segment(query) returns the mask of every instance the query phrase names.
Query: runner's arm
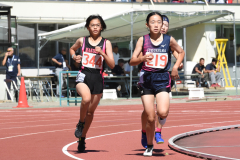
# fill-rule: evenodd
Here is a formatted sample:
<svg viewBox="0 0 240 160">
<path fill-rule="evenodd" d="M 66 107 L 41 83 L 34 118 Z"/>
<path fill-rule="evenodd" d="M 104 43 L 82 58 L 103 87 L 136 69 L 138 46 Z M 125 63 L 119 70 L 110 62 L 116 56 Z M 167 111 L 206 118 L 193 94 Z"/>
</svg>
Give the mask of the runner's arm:
<svg viewBox="0 0 240 160">
<path fill-rule="evenodd" d="M 102 54 L 102 55 L 104 58 L 107 65 L 112 69 L 115 67 L 114 56 L 113 58 L 112 47 L 111 43 L 108 39 L 106 42 L 106 54 Z"/>
<path fill-rule="evenodd" d="M 74 60 L 78 63 L 82 62 L 81 61 L 82 56 L 80 55 L 76 56 L 75 54 L 77 53 L 75 53 L 77 49 L 81 47 L 83 43 L 83 37 L 82 37 L 78 39 L 74 45 L 70 48 L 69 52 L 71 57 L 73 56 L 73 60 Z"/>
<path fill-rule="evenodd" d="M 142 51 L 143 41 L 143 37 L 140 37 L 137 42 L 136 46 L 130 61 L 129 64 L 129 65 L 134 66 L 139 65 L 142 61 L 143 63 L 142 59 L 142 55 L 140 55 Z"/>
</svg>

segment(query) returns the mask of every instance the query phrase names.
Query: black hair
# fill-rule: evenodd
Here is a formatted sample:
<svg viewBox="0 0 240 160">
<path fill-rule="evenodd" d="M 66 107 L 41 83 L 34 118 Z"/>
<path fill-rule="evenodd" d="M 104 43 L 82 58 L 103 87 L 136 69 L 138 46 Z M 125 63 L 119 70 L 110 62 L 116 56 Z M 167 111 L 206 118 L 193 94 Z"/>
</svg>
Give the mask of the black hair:
<svg viewBox="0 0 240 160">
<path fill-rule="evenodd" d="M 123 59 L 119 59 L 118 62 L 119 63 L 124 63 L 124 60 Z"/>
<path fill-rule="evenodd" d="M 95 19 L 99 19 L 100 23 L 101 23 L 102 31 L 104 31 L 107 27 L 104 21 L 100 15 L 90 15 L 86 20 L 85 28 L 86 26 L 86 28 L 89 27 L 91 20 Z"/>
<path fill-rule="evenodd" d="M 146 22 L 149 23 L 149 20 L 151 16 L 155 15 L 159 15 L 161 17 L 161 21 L 162 19 L 163 21 L 162 16 L 159 12 L 152 12 L 150 13 L 149 13 L 146 19 Z"/>
<path fill-rule="evenodd" d="M 200 61 L 205 60 L 204 58 L 200 58 Z"/>
<path fill-rule="evenodd" d="M 214 58 L 213 57 L 212 62 L 217 62 L 217 60 L 218 59 Z"/>
</svg>

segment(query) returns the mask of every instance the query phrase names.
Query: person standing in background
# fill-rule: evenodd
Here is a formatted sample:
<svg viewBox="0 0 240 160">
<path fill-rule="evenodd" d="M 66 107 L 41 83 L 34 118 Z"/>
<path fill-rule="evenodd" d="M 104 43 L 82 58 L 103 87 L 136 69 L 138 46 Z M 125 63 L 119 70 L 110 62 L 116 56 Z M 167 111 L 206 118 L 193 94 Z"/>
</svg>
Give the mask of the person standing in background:
<svg viewBox="0 0 240 160">
<path fill-rule="evenodd" d="M 114 46 L 113 49 L 113 53 L 115 64 L 116 65 L 118 65 L 118 61 L 120 56 L 118 52 L 118 46 Z"/>
<path fill-rule="evenodd" d="M 56 68 L 55 74 L 57 77 L 59 81 L 59 75 L 60 77 L 59 73 L 64 70 L 62 69 L 67 67 L 66 64 L 64 57 L 65 56 L 67 52 L 66 53 L 66 48 L 62 48 L 60 52 L 60 54 L 59 52 L 56 56 L 52 58 L 52 60 L 56 65 L 55 64 Z M 57 88 L 57 94 L 59 97 L 60 93 L 61 92 L 62 94 L 62 91 L 60 91 L 59 90 L 59 83 L 58 81 Z M 61 76 L 61 85 L 63 88 L 63 76 Z"/>
<path fill-rule="evenodd" d="M 14 50 L 12 47 L 10 47 L 7 49 L 7 53 L 6 51 L 5 56 L 2 62 L 3 67 L 5 64 L 6 68 L 6 79 L 10 79 L 15 82 L 16 86 L 17 84 L 17 76 L 20 76 L 21 72 L 20 63 L 20 58 L 18 56 L 14 55 L 13 56 Z M 7 83 L 8 88 L 10 91 L 11 87 L 11 83 Z M 8 100 L 11 100 L 10 96 L 8 93 L 7 96 Z M 18 95 L 16 91 L 15 93 L 16 99 L 18 99 Z"/>
</svg>

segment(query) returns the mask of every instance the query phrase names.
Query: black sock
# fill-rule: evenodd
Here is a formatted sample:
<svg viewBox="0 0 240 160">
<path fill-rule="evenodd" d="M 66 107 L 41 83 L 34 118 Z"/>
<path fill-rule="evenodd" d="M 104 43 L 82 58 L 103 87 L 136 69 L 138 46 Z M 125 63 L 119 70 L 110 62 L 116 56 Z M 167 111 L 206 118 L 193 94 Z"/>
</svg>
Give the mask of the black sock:
<svg viewBox="0 0 240 160">
<path fill-rule="evenodd" d="M 83 137 L 79 138 L 79 141 L 85 141 L 85 138 L 87 137 Z"/>
<path fill-rule="evenodd" d="M 155 133 L 160 133 L 161 135 L 161 132 L 156 132 L 155 130 Z"/>
<path fill-rule="evenodd" d="M 153 145 L 147 145 L 147 148 L 153 148 Z"/>
<path fill-rule="evenodd" d="M 145 134 L 147 133 L 142 131 L 142 134 L 147 135 Z"/>
</svg>

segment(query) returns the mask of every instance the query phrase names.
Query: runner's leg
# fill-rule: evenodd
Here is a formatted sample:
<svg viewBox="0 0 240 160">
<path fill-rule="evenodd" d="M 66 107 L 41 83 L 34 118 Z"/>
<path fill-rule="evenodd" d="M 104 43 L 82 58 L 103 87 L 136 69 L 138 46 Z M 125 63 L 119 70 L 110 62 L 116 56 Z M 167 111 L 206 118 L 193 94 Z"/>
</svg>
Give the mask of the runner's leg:
<svg viewBox="0 0 240 160">
<path fill-rule="evenodd" d="M 77 93 L 82 97 L 81 105 L 80 110 L 80 121 L 83 122 L 85 121 L 85 119 L 88 108 L 89 105 L 91 100 L 91 94 L 88 86 L 84 83 L 78 83 L 76 86 Z"/>
<path fill-rule="evenodd" d="M 147 117 L 147 115 L 144 109 L 141 116 L 142 127 L 142 131 L 146 131 Z"/>
<path fill-rule="evenodd" d="M 164 119 L 167 118 L 169 111 L 170 101 L 169 97 L 169 93 L 167 92 L 161 92 L 156 95 L 157 107 L 157 114 L 160 118 Z"/>
<path fill-rule="evenodd" d="M 154 100 L 154 95 L 145 95 L 141 96 L 141 97 L 144 108 L 145 111 L 147 116 L 146 130 L 147 140 L 147 144 L 149 145 L 153 145 L 153 141 L 155 125 L 155 117 Z"/>
<path fill-rule="evenodd" d="M 83 131 L 82 137 L 86 137 L 86 135 L 91 124 L 94 116 L 94 113 L 97 107 L 102 96 L 102 94 L 94 94 L 92 95 L 91 96 L 91 101 L 88 109 L 86 115 L 85 121 L 85 125 Z"/>
</svg>

